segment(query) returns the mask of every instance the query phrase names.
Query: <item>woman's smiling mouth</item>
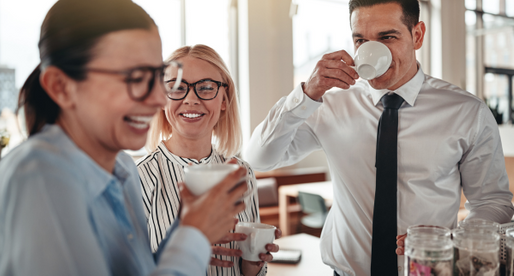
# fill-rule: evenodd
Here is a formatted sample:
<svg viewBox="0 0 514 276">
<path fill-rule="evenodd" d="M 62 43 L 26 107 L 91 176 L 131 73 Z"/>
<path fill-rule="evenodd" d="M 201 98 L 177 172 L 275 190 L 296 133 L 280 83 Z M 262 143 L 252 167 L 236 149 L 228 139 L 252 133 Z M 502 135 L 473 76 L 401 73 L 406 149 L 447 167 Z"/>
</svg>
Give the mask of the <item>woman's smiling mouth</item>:
<svg viewBox="0 0 514 276">
<path fill-rule="evenodd" d="M 180 113 L 179 115 L 187 118 L 192 119 L 198 118 L 205 115 L 204 113 Z"/>
<path fill-rule="evenodd" d="M 151 121 L 153 117 L 153 115 L 151 116 L 136 115 L 132 116 L 125 116 L 124 119 L 130 126 L 135 128 L 138 129 L 143 129 L 148 128 Z"/>
</svg>

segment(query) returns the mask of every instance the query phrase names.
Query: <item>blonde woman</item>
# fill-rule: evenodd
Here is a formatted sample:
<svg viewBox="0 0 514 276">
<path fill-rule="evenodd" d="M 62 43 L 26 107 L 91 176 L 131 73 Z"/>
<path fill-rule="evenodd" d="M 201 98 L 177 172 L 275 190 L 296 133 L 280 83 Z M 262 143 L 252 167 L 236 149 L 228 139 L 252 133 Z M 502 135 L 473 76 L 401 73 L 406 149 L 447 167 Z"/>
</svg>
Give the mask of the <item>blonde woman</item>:
<svg viewBox="0 0 514 276">
<path fill-rule="evenodd" d="M 167 94 L 168 98 L 166 105 L 153 120 L 148 143 L 151 153 L 137 162 L 140 176 L 152 250 L 155 251 L 165 236 L 166 231 L 175 220 L 181 201 L 177 183 L 184 181 L 183 168 L 191 163 L 196 164 L 211 164 L 224 163 L 233 157 L 240 166 L 247 168 L 251 187 L 255 186 L 256 181 L 253 172 L 246 162 L 236 157 L 241 147 L 241 131 L 237 96 L 234 83 L 225 64 L 219 55 L 210 47 L 203 45 L 183 47 L 175 51 L 167 61 L 178 61 L 182 63 L 184 71 L 180 88 L 175 92 Z M 236 246 L 235 241 L 245 239 L 246 235 L 229 233 L 223 240 L 212 246 L 213 254 L 207 275 L 266 275 L 265 262 L 273 259 L 270 254 L 261 254 L 261 262 L 247 262 L 239 257 L 242 253 Z M 245 199 L 246 208 L 236 216 L 239 221 L 260 222 L 256 188 L 254 193 Z M 166 70 L 164 78 L 166 87 L 173 87 L 176 81 L 176 74 L 170 70 Z M 278 245 L 268 244 L 265 248 L 272 253 L 278 251 Z M 280 236 L 279 230 L 276 235 Z"/>
</svg>

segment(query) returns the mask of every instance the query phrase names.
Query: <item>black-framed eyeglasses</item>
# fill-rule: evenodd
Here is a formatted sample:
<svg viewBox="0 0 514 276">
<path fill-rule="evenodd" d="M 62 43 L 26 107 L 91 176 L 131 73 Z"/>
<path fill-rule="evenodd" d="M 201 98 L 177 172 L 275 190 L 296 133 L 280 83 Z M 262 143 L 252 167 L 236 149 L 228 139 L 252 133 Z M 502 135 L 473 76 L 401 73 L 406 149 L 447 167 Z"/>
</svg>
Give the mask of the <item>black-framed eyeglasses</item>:
<svg viewBox="0 0 514 276">
<path fill-rule="evenodd" d="M 169 99 L 174 100 L 182 100 L 187 96 L 192 86 L 197 97 L 202 100 L 210 100 L 215 99 L 217 95 L 221 86 L 228 88 L 228 84 L 217 81 L 210 79 L 203 79 L 196 82 L 190 84 L 184 80 L 180 80 L 177 78 L 165 81 L 166 93 Z M 178 87 L 175 90 L 174 87 Z"/>
<path fill-rule="evenodd" d="M 132 68 L 125 70 L 113 70 L 97 68 L 75 68 L 63 67 L 67 70 L 81 70 L 89 72 L 108 74 L 116 74 L 125 76 L 124 81 L 127 85 L 127 89 L 130 97 L 136 101 L 143 101 L 151 94 L 156 82 L 160 85 L 163 85 L 163 78 L 165 70 L 171 67 L 172 71 L 176 71 L 177 79 L 182 80 L 182 64 L 176 61 L 172 61 L 163 64 L 157 67 L 147 66 L 141 66 Z M 166 94 L 170 91 L 178 90 L 179 86 L 178 83 L 176 86 L 166 87 L 164 90 Z"/>
</svg>

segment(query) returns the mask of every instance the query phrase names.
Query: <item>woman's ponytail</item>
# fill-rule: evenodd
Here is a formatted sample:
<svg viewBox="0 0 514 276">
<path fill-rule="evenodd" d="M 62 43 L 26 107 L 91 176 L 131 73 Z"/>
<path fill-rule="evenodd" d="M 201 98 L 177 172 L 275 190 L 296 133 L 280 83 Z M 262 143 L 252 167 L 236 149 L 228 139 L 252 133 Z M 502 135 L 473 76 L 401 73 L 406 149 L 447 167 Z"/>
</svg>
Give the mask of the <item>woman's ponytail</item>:
<svg viewBox="0 0 514 276">
<path fill-rule="evenodd" d="M 29 136 L 31 136 L 39 132 L 45 124 L 54 124 L 60 112 L 60 107 L 51 99 L 43 88 L 40 83 L 40 73 L 41 75 L 40 64 L 35 69 L 29 76 L 23 85 L 19 94 L 18 105 L 18 111 L 22 107 L 24 111 L 26 128 L 28 132 Z"/>
</svg>

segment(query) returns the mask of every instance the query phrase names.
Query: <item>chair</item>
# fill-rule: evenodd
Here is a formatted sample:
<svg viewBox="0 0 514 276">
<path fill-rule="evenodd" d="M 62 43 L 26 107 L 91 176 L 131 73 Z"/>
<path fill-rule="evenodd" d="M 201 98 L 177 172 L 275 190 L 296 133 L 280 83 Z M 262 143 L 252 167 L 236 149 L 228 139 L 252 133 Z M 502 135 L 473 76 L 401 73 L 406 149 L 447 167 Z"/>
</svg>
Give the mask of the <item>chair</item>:
<svg viewBox="0 0 514 276">
<path fill-rule="evenodd" d="M 320 195 L 302 192 L 300 190 L 298 197 L 301 207 L 302 211 L 309 215 L 302 217 L 301 222 L 302 224 L 311 228 L 322 228 L 324 224 L 326 217 L 328 213 L 325 201 Z"/>
</svg>

